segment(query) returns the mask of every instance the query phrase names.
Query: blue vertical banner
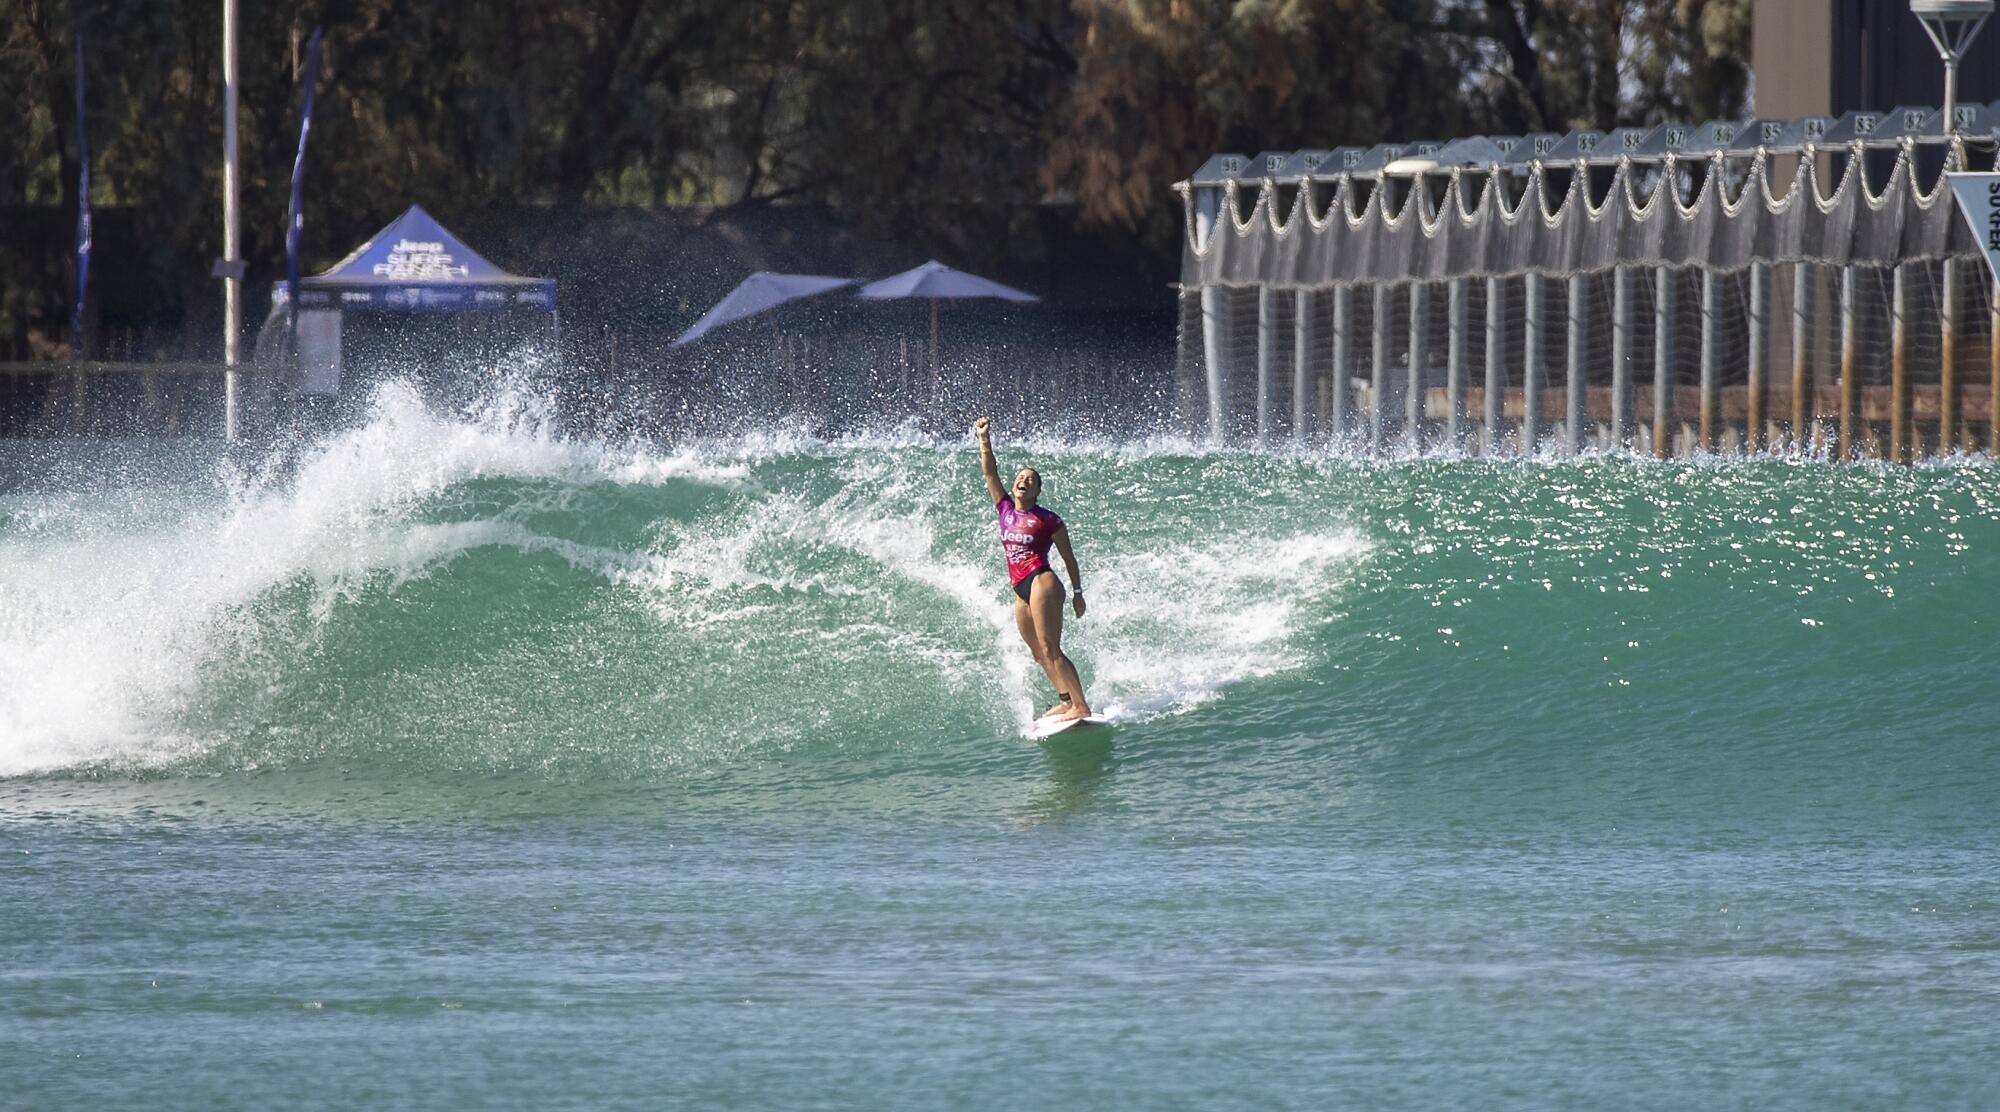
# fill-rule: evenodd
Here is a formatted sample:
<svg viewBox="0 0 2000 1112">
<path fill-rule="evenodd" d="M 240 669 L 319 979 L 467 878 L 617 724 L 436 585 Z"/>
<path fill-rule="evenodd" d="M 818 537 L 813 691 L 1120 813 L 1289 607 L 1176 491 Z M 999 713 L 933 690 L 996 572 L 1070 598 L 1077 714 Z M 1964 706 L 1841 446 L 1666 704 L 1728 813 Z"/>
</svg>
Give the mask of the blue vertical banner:
<svg viewBox="0 0 2000 1112">
<path fill-rule="evenodd" d="M 84 351 L 83 323 L 92 241 L 92 228 L 90 198 L 90 155 L 87 143 L 85 120 L 85 102 L 84 35 L 80 28 L 73 32 L 75 63 L 75 133 L 79 170 L 77 193 L 78 205 L 75 251 L 75 286 L 72 307 L 72 358 L 82 358 Z"/>
<path fill-rule="evenodd" d="M 321 29 L 315 28 L 307 48 L 303 79 L 304 93 L 299 141 L 293 170 L 286 231 L 286 275 L 289 316 L 295 350 L 296 344 L 297 311 L 300 293 L 300 253 L 303 223 L 302 196 L 303 169 L 313 110 L 321 41 Z"/>
</svg>

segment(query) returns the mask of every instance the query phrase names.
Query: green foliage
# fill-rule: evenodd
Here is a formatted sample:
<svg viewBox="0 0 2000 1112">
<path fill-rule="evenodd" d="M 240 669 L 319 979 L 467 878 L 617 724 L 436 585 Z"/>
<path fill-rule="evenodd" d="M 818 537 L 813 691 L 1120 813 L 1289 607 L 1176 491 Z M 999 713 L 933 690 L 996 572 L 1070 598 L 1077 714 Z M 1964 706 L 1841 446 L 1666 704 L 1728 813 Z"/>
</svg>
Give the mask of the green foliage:
<svg viewBox="0 0 2000 1112">
<path fill-rule="evenodd" d="M 1730 116 L 1741 109 L 1747 88 L 1752 0 L 1456 0 L 1444 7 L 1438 27 L 1472 49 L 1478 60 L 1469 79 L 1495 128 L 1510 131 L 1540 130 L 1562 132 L 1582 125 L 1600 129 L 1673 120 L 1694 122 Z"/>
<path fill-rule="evenodd" d="M 1750 0 L 1014 0 L 429 0 L 304 0 L 293 6 L 243 3 L 240 41 L 244 246 L 255 276 L 279 269 L 304 41 L 315 24 L 326 28 L 320 99 L 309 157 L 308 267 L 324 266 L 412 200 L 449 214 L 491 207 L 816 204 L 844 223 L 883 238 L 973 257 L 1001 252 L 1052 203 L 1072 222 L 1130 229 L 1164 255 L 1176 240 L 1165 187 L 1214 150 L 1277 148 L 1729 114 L 1744 97 Z M 0 99 L 21 123 L 0 138 L 0 206 L 74 206 L 75 161 L 70 145 L 70 27 L 88 30 L 94 203 L 131 209 L 136 242 L 113 260 L 162 312 L 194 312 L 217 300 L 206 264 L 221 253 L 221 6 L 213 0 L 17 0 L 0 8 Z M 0 332 L 57 328 L 66 311 L 64 235 L 1 247 Z"/>
<path fill-rule="evenodd" d="M 1090 0 L 1076 0 L 1075 9 L 1082 17 L 1078 70 L 1054 116 L 1054 138 L 1043 164 L 1043 184 L 1077 199 L 1085 218 L 1135 226 L 1159 210 L 1165 183 L 1182 176 L 1210 151 L 1277 149 L 1453 134 L 1481 122 L 1458 94 L 1467 45 L 1436 33 L 1437 5 L 1426 0 Z"/>
</svg>

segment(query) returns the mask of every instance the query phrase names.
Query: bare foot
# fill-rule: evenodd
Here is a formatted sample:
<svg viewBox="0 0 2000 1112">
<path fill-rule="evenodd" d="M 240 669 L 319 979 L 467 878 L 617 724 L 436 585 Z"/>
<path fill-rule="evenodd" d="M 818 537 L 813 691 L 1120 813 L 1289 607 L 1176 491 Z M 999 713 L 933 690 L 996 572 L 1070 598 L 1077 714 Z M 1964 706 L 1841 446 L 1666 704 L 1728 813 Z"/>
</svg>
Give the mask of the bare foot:
<svg viewBox="0 0 2000 1112">
<path fill-rule="evenodd" d="M 1066 700 L 1061 700 L 1042 713 L 1041 717 L 1046 718 L 1061 716 L 1065 716 L 1065 712 L 1069 709 L 1070 703 Z"/>
<path fill-rule="evenodd" d="M 1060 715 L 1065 719 L 1077 719 L 1089 717 L 1091 712 L 1087 705 L 1080 705 L 1071 707 Z"/>
</svg>

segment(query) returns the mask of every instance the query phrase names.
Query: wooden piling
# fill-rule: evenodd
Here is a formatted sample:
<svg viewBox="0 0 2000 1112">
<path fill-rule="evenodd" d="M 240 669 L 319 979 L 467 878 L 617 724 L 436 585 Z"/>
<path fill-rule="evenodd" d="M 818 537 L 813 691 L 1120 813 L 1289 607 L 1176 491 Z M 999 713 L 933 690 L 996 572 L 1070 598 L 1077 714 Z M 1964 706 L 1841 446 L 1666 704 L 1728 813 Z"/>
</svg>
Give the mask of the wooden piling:
<svg viewBox="0 0 2000 1112">
<path fill-rule="evenodd" d="M 1587 389 L 1585 355 L 1588 339 L 1587 275 L 1576 273 L 1568 277 L 1568 307 L 1567 311 L 1565 423 L 1563 449 L 1566 454 L 1575 455 L 1581 450 L 1583 426 L 1585 422 Z"/>
<path fill-rule="evenodd" d="M 1372 339 L 1372 379 L 1368 417 L 1369 449 L 1379 452 L 1383 446 L 1382 418 L 1387 392 L 1384 388 L 1386 384 L 1391 342 L 1392 287 L 1386 284 L 1377 284 L 1373 290 Z"/>
<path fill-rule="evenodd" d="M 1225 435 L 1225 404 L 1232 346 L 1231 329 L 1232 291 L 1224 287 L 1208 286 L 1200 291 L 1208 420 L 1208 440 L 1211 445 L 1222 445 Z"/>
<path fill-rule="evenodd" d="M 1715 272 L 1706 270 L 1702 273 L 1701 304 L 1699 423 L 1697 437 L 1697 451 L 1713 452 L 1719 443 L 1716 424 L 1719 382 L 1719 277 Z"/>
<path fill-rule="evenodd" d="M 1404 403 L 1405 434 L 1411 452 L 1420 454 L 1422 449 L 1422 426 L 1425 414 L 1424 410 L 1425 376 L 1428 359 L 1428 321 L 1429 301 L 1427 284 L 1420 280 L 1411 283 L 1409 289 L 1409 318 L 1406 389 Z"/>
<path fill-rule="evenodd" d="M 1940 317 L 1939 414 L 1938 455 L 1948 455 L 1958 440 L 1958 382 L 1956 372 L 1958 320 L 1958 268 L 1955 260 L 1947 259 L 1942 263 L 1941 276 L 1942 303 Z"/>
<path fill-rule="evenodd" d="M 1745 454 L 1755 455 L 1769 446 L 1764 438 L 1766 371 L 1769 344 L 1768 325 L 1770 294 L 1770 274 L 1768 264 L 1758 263 L 1750 267 L 1750 284 L 1748 308 L 1748 353 L 1745 440 Z"/>
<path fill-rule="evenodd" d="M 1907 265 L 1898 265 L 1892 268 L 1892 333 L 1889 455 L 1895 463 L 1909 463 L 1909 442 L 1910 384 L 1908 378 L 1908 290 Z"/>
<path fill-rule="evenodd" d="M 1522 417 L 1519 448 L 1522 455 L 1533 456 L 1539 444 L 1540 418 L 1540 383 L 1543 371 L 1545 322 L 1544 318 L 1543 277 L 1531 271 L 1523 277 L 1525 299 Z"/>
<path fill-rule="evenodd" d="M 1663 267 L 1656 269 L 1654 380 L 1654 406 L 1652 436 L 1654 456 L 1664 459 L 1672 454 L 1671 422 L 1673 418 L 1672 361 L 1673 336 L 1672 323 L 1675 305 L 1674 276 L 1670 269 Z"/>
<path fill-rule="evenodd" d="M 1814 415 L 1812 401 L 1813 387 L 1810 363 L 1813 322 L 1812 310 L 1814 287 L 1810 263 L 1798 262 L 1793 267 L 1794 288 L 1793 293 L 1791 343 L 1791 438 L 1793 454 L 1804 454 L 1809 450 L 1813 434 L 1810 423 Z"/>
<path fill-rule="evenodd" d="M 1488 277 L 1486 281 L 1485 332 L 1485 390 L 1483 400 L 1483 425 L 1488 453 L 1496 451 L 1500 443 L 1500 428 L 1503 414 L 1504 364 L 1504 331 L 1505 319 L 1501 277 Z"/>
<path fill-rule="evenodd" d="M 1260 449 L 1267 445 L 1270 428 L 1272 392 L 1276 344 L 1277 290 L 1261 286 L 1258 290 L 1257 357 L 1256 368 L 1257 444 Z"/>
<path fill-rule="evenodd" d="M 1634 440 L 1631 376 L 1632 366 L 1632 290 L 1633 276 L 1630 268 L 1620 267 L 1614 270 L 1612 337 L 1612 376 L 1611 419 L 1613 434 L 1619 444 L 1630 447 Z"/>
<path fill-rule="evenodd" d="M 1857 272 L 1854 266 L 1842 268 L 1840 303 L 1840 344 L 1839 435 L 1834 455 L 1837 460 L 1852 460 L 1858 458 L 1855 427 L 1858 393 L 1858 363 Z"/>
<path fill-rule="evenodd" d="M 1305 444 L 1310 428 L 1311 413 L 1308 402 L 1311 392 L 1311 365 L 1314 346 L 1314 317 L 1312 311 L 1312 291 L 1302 289 L 1294 293 L 1294 326 L 1292 431 L 1294 444 L 1301 447 Z"/>
<path fill-rule="evenodd" d="M 1457 278 L 1449 283 L 1448 294 L 1447 404 L 1445 442 L 1454 451 L 1463 448 L 1462 417 L 1465 399 L 1465 374 L 1466 344 L 1469 315 L 1467 279 Z"/>
<path fill-rule="evenodd" d="M 1342 284 L 1334 289 L 1331 366 L 1329 372 L 1331 392 L 1326 414 L 1328 441 L 1339 442 L 1347 436 L 1349 385 L 1348 376 L 1352 355 L 1352 319 L 1353 287 Z"/>
</svg>

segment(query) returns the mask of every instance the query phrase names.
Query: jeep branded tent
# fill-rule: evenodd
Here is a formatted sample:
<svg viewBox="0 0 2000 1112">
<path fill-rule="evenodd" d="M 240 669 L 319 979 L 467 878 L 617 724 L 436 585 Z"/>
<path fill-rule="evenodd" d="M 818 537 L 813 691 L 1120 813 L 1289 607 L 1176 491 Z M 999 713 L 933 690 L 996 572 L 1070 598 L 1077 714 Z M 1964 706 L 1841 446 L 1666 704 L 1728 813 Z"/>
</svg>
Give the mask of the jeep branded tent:
<svg viewBox="0 0 2000 1112">
<path fill-rule="evenodd" d="M 549 335 L 559 336 L 555 280 L 510 274 L 486 260 L 418 206 L 413 206 L 325 273 L 304 277 L 299 283 L 297 334 L 297 389 L 306 394 L 338 394 L 341 382 L 343 317 L 350 313 L 401 315 L 546 313 Z M 274 283 L 272 311 L 258 337 L 259 359 L 277 359 L 284 348 L 291 304 L 285 281 Z"/>
</svg>

